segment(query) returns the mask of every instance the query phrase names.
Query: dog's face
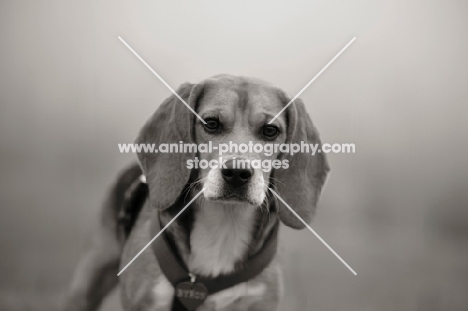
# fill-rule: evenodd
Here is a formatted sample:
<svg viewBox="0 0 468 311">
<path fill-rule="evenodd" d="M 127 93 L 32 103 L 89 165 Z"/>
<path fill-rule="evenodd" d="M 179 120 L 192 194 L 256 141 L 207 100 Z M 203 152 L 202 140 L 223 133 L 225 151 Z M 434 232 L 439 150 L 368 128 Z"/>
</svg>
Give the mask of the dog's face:
<svg viewBox="0 0 468 311">
<path fill-rule="evenodd" d="M 212 141 L 213 153 L 199 153 L 198 157 L 211 163 L 215 160 L 223 164 L 200 169 L 198 173 L 205 190 L 204 195 L 206 199 L 231 204 L 243 204 L 247 203 L 253 206 L 260 206 L 265 198 L 271 173 L 271 163 L 278 157 L 278 153 L 267 155 L 263 152 L 256 152 L 252 146 L 248 152 L 242 152 L 236 148 L 232 148 L 227 153 L 219 154 L 220 144 L 251 145 L 261 145 L 285 142 L 287 134 L 287 125 L 285 114 L 281 115 L 271 124 L 267 124 L 284 106 L 278 89 L 261 81 L 244 78 L 221 77 L 209 80 L 205 83 L 203 93 L 197 104 L 197 113 L 205 120 L 206 125 L 197 119 L 194 128 L 194 136 L 197 144 L 207 144 Z"/>
<path fill-rule="evenodd" d="M 207 144 L 211 141 L 214 148 L 222 144 L 256 144 L 311 144 L 320 145 L 320 138 L 306 110 L 304 103 L 298 97 L 271 125 L 267 123 L 290 101 L 287 95 L 278 88 L 260 80 L 249 78 L 222 75 L 205 80 L 199 84 L 183 84 L 178 91 L 179 96 L 206 121 L 205 125 L 175 96 L 171 96 L 163 102 L 142 128 L 136 142 L 140 144 L 185 143 Z M 163 210 L 172 207 L 179 199 L 185 200 L 184 191 L 200 184 L 205 188 L 204 195 L 207 200 L 217 200 L 224 203 L 260 206 L 264 200 L 268 186 L 274 187 L 279 195 L 306 221 L 310 221 L 328 171 L 328 166 L 324 153 L 319 153 L 313 156 L 306 153 L 298 153 L 293 155 L 275 153 L 274 149 L 269 157 L 263 152 L 244 152 L 233 150 L 222 155 L 224 166 L 194 170 L 188 166 L 189 161 L 193 161 L 195 157 L 208 161 L 219 160 L 219 149 L 211 153 L 138 153 L 139 160 L 148 183 L 151 204 L 156 208 Z M 305 227 L 288 209 L 278 209 L 279 218 L 287 225 L 294 228 Z M 262 170 L 265 160 L 279 161 L 278 156 L 282 159 L 280 163 L 287 161 L 288 166 L 277 169 L 272 163 L 273 170 Z M 250 168 L 234 167 L 234 159 L 250 161 Z M 202 183 L 193 184 L 195 178 Z"/>
</svg>

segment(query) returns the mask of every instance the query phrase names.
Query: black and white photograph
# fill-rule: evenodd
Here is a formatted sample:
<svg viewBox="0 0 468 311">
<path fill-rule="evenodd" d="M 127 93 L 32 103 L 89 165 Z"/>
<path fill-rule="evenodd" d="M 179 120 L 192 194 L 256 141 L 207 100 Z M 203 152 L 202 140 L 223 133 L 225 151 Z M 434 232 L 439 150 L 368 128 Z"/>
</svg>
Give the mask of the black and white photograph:
<svg viewBox="0 0 468 311">
<path fill-rule="evenodd" d="M 26 1 L 1 0 L 0 5 L 0 203 L 0 311 L 432 311 L 468 311 L 468 71 L 468 2 L 457 0 L 366 0 L 218 1 L 212 0 L 138 1 Z"/>
</svg>

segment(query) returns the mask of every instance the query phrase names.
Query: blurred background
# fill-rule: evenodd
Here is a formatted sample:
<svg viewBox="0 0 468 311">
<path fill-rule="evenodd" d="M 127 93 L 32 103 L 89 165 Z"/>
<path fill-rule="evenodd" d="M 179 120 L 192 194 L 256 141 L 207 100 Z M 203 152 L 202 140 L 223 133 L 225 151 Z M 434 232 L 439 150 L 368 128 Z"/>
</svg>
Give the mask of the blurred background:
<svg viewBox="0 0 468 311">
<path fill-rule="evenodd" d="M 0 6 L 0 203 L 0 310 L 55 310 L 59 304 L 89 233 L 96 223 L 103 194 L 120 169 L 136 157 L 118 153 L 117 143 L 132 142 L 142 124 L 170 92 L 116 37 L 121 36 L 174 88 L 186 81 L 195 82 L 219 73 L 259 77 L 278 85 L 294 96 L 354 35 L 358 39 L 301 95 L 325 143 L 356 143 L 356 154 L 329 154 L 331 169 L 312 227 L 359 273 L 354 277 L 308 230 L 298 231 L 282 228 L 281 249 L 286 282 L 282 310 L 468 310 L 468 119 L 468 38 L 467 1 L 450 0 L 268 1 L 87 1 L 1 1 Z M 104 303 L 103 310 L 120 310 L 117 291 Z"/>
</svg>

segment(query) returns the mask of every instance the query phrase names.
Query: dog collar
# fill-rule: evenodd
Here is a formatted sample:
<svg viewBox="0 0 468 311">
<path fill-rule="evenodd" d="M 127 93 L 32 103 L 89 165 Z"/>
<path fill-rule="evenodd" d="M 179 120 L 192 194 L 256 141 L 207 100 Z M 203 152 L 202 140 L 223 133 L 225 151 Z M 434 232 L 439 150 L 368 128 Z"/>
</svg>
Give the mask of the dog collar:
<svg viewBox="0 0 468 311">
<path fill-rule="evenodd" d="M 270 263 L 276 254 L 279 222 L 276 222 L 265 242 L 261 250 L 248 259 L 247 263 L 239 270 L 232 273 L 209 278 L 191 273 L 170 244 L 167 235 L 164 233 L 152 243 L 152 248 L 163 273 L 175 289 L 175 297 L 172 311 L 194 310 L 203 303 L 207 296 L 247 281 L 259 275 Z M 152 235 L 156 235 L 160 231 L 161 227 L 159 216 L 159 212 L 155 210 L 153 218 Z"/>
</svg>

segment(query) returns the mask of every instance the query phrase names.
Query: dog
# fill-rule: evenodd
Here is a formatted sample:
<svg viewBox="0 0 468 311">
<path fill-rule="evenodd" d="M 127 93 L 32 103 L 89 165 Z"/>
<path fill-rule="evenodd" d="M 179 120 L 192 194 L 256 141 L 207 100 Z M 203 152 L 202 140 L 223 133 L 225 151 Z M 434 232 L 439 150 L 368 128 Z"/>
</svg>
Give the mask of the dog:
<svg viewBox="0 0 468 311">
<path fill-rule="evenodd" d="M 276 310 L 282 293 L 282 275 L 276 255 L 276 232 L 279 222 L 291 228 L 300 229 L 305 227 L 289 209 L 279 204 L 268 188 L 274 189 L 303 220 L 310 222 L 329 169 L 325 155 L 321 152 L 314 155 L 299 153 L 292 155 L 277 152 L 269 156 L 262 154 L 233 152 L 223 155 L 224 165 L 216 168 L 187 169 L 187 161 L 196 157 L 210 161 L 219 157 L 217 153 L 142 153 L 138 154 L 138 164 L 131 165 L 121 174 L 111 189 L 103 206 L 101 225 L 93 237 L 89 248 L 81 260 L 75 273 L 63 310 L 95 310 L 110 291 L 120 282 L 122 304 L 125 310 L 149 310 L 162 311 L 194 309 L 200 311 L 223 310 Z M 214 147 L 226 142 L 243 143 L 297 143 L 322 144 L 301 99 L 297 99 L 269 125 L 270 120 L 291 100 L 280 88 L 259 79 L 226 75 L 218 75 L 197 84 L 184 83 L 176 92 L 205 122 L 198 119 L 175 95 L 165 100 L 142 128 L 136 140 L 137 144 L 188 143 L 206 144 L 211 141 Z M 150 249 L 146 249 L 118 278 L 117 273 L 147 244 L 160 229 L 168 224 L 203 188 L 203 193 L 176 219 L 156 241 L 161 241 L 174 255 L 170 261 L 162 260 Z M 217 279 L 243 273 L 251 267 L 250 261 L 261 257 L 262 268 L 239 278 L 243 280 L 223 289 L 208 293 L 203 285 L 196 284 L 197 277 L 216 281 Z M 289 168 L 269 170 L 233 167 L 235 159 L 256 160 L 288 160 Z M 163 266 L 173 265 L 176 260 L 186 267 L 190 277 L 182 289 L 171 283 Z M 130 223 L 127 227 L 128 234 L 121 235 L 119 219 L 124 205 L 136 198 L 139 202 L 130 212 Z M 174 297 L 186 294 L 200 300 L 196 306 L 181 306 Z M 135 190 L 140 186 L 140 194 L 135 195 Z M 266 247 L 270 255 L 264 255 Z M 146 183 L 139 181 L 144 176 Z"/>
</svg>

